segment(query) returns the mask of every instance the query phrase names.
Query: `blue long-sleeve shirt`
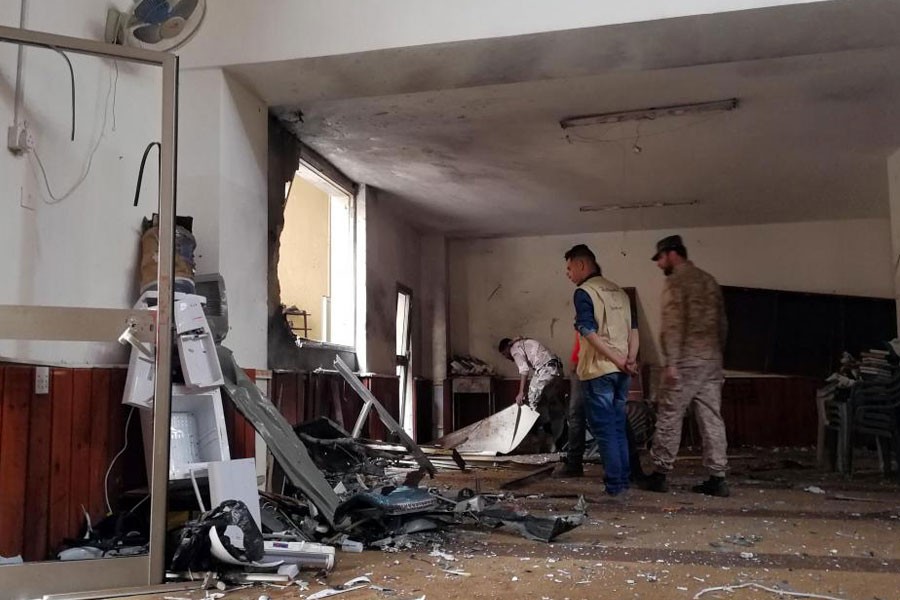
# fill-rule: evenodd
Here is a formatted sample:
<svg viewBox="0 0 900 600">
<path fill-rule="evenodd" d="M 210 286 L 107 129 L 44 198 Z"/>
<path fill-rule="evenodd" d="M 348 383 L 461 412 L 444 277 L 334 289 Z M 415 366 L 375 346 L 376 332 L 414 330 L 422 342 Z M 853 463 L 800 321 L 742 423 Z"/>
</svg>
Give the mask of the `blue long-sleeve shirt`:
<svg viewBox="0 0 900 600">
<path fill-rule="evenodd" d="M 585 337 L 592 333 L 597 332 L 599 328 L 595 316 L 593 303 L 588 293 L 584 290 L 580 289 L 576 289 L 574 295 L 573 301 L 576 313 L 575 322 L 575 328 L 581 335 Z"/>
</svg>

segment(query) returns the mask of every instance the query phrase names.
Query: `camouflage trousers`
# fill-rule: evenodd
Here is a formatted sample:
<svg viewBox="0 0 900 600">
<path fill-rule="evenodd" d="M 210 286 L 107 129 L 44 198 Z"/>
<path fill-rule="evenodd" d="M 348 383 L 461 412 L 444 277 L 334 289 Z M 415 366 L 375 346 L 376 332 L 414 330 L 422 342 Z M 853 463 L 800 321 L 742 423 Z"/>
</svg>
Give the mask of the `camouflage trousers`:
<svg viewBox="0 0 900 600">
<path fill-rule="evenodd" d="M 675 364 L 679 374 L 678 381 L 663 383 L 658 402 L 656 427 L 650 455 L 656 470 L 665 473 L 672 471 L 681 441 L 683 419 L 688 409 L 693 409 L 702 439 L 703 453 L 703 465 L 714 475 L 723 476 L 727 470 L 727 442 L 724 422 L 721 415 L 721 389 L 724 381 L 721 362 L 716 360 L 690 360 Z"/>
<path fill-rule="evenodd" d="M 557 361 L 552 361 L 547 365 L 543 366 L 536 369 L 530 381 L 527 394 L 527 402 L 532 409 L 538 410 L 542 396 L 550 384 L 555 384 L 547 391 L 554 391 L 557 380 L 562 374 Z"/>
<path fill-rule="evenodd" d="M 552 437 L 555 445 L 559 441 L 565 425 L 566 419 L 565 390 L 568 386 L 567 382 L 562 376 L 561 363 L 557 360 L 536 370 L 530 381 L 527 396 L 527 401 L 530 407 L 539 413 L 537 428 L 544 430 Z"/>
</svg>

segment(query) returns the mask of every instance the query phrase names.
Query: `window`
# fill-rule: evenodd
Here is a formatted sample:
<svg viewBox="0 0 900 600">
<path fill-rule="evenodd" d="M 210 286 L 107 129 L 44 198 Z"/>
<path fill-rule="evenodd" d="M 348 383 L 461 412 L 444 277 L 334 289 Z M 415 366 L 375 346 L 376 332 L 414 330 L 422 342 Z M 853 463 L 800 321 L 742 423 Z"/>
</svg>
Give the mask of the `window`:
<svg viewBox="0 0 900 600">
<path fill-rule="evenodd" d="M 401 425 L 411 434 L 414 420 L 412 406 L 411 349 L 411 313 L 412 293 L 410 289 L 398 284 L 396 322 L 396 370 L 399 380 Z"/>
<path fill-rule="evenodd" d="M 302 163 L 288 189 L 284 215 L 284 227 L 281 234 L 278 270 L 281 298 L 287 320 L 297 338 L 353 347 L 355 343 L 355 264 L 354 237 L 354 205 L 352 196 Z"/>
</svg>

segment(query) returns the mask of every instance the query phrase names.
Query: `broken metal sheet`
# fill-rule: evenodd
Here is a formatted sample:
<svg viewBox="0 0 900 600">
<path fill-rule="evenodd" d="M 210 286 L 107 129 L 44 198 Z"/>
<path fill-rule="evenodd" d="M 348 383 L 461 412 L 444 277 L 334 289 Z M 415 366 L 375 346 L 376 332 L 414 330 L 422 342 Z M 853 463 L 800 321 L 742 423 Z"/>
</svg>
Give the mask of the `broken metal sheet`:
<svg viewBox="0 0 900 600">
<path fill-rule="evenodd" d="M 368 587 L 371 583 L 371 580 L 367 576 L 362 576 L 350 580 L 339 586 L 333 588 L 322 590 L 311 595 L 307 596 L 307 600 L 318 600 L 325 598 Z"/>
<path fill-rule="evenodd" d="M 313 462 L 304 445 L 278 410 L 260 391 L 235 361 L 232 352 L 224 346 L 218 346 L 217 351 L 225 380 L 223 388 L 226 394 L 261 436 L 293 485 L 303 493 L 331 525 L 335 525 L 334 515 L 340 500 L 322 473 Z"/>
<path fill-rule="evenodd" d="M 497 455 L 510 453 L 518 447 L 539 419 L 539 413 L 527 406 L 520 407 L 514 404 L 489 417 L 443 437 L 432 443 L 448 449 L 454 449 L 463 454 Z"/>
<path fill-rule="evenodd" d="M 582 513 L 573 515 L 549 517 L 539 517 L 527 514 L 521 514 L 512 510 L 499 507 L 494 507 L 484 510 L 481 514 L 483 521 L 489 524 L 493 522 L 495 526 L 506 526 L 517 531 L 526 538 L 546 542 L 550 542 L 563 533 L 567 532 L 579 526 L 584 522 L 586 515 Z"/>
<path fill-rule="evenodd" d="M 336 356 L 334 364 L 340 374 L 365 402 L 363 413 L 367 413 L 371 408 L 375 409 L 382 421 L 392 433 L 398 436 L 403 444 L 423 469 L 427 471 L 432 477 L 436 474 L 436 470 L 427 457 L 417 445 L 377 399 L 362 383 L 359 379 L 340 358 Z M 358 434 L 355 429 L 354 436 Z"/>
<path fill-rule="evenodd" d="M 162 594 L 201 589 L 200 583 L 195 582 L 187 583 L 174 583 L 137 587 L 111 589 L 98 591 L 52 594 L 45 594 L 42 600 L 99 600 L 149 595 L 154 594 Z"/>
<path fill-rule="evenodd" d="M 530 472 L 526 474 L 507 481 L 500 485 L 500 489 L 505 490 L 514 490 L 526 486 L 531 483 L 548 478 L 552 473 L 555 468 L 553 464 Z"/>
<path fill-rule="evenodd" d="M 426 490 L 422 488 L 401 487 L 393 489 L 388 487 L 381 490 L 356 494 L 339 506 L 336 513 L 336 518 L 340 519 L 345 515 L 351 515 L 355 512 L 368 509 L 374 509 L 383 516 L 393 516 L 422 513 L 435 509 L 438 503 L 437 498 Z"/>
</svg>

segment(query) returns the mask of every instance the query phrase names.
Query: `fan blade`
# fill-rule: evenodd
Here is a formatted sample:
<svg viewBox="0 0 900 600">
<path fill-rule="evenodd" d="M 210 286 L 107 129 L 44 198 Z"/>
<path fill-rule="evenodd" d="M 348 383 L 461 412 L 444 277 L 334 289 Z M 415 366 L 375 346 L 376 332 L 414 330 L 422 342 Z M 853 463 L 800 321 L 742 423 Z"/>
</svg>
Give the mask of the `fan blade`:
<svg viewBox="0 0 900 600">
<path fill-rule="evenodd" d="M 186 20 L 180 17 L 172 17 L 159 26 L 159 34 L 164 39 L 173 39 L 180 35 L 183 31 L 186 24 Z"/>
<path fill-rule="evenodd" d="M 172 9 L 170 2 L 167 0 L 142 0 L 134 9 L 134 14 L 141 22 L 149 24 L 157 24 L 163 22 L 170 16 Z"/>
<path fill-rule="evenodd" d="M 190 18 L 190 17 L 197 8 L 200 0 L 182 0 L 174 6 L 171 12 L 171 17 L 180 17 L 186 20 Z"/>
<path fill-rule="evenodd" d="M 154 44 L 159 43 L 162 39 L 160 31 L 160 25 L 152 24 L 154 25 L 147 25 L 134 29 L 132 33 L 135 39 L 143 43 L 150 44 Z"/>
</svg>

